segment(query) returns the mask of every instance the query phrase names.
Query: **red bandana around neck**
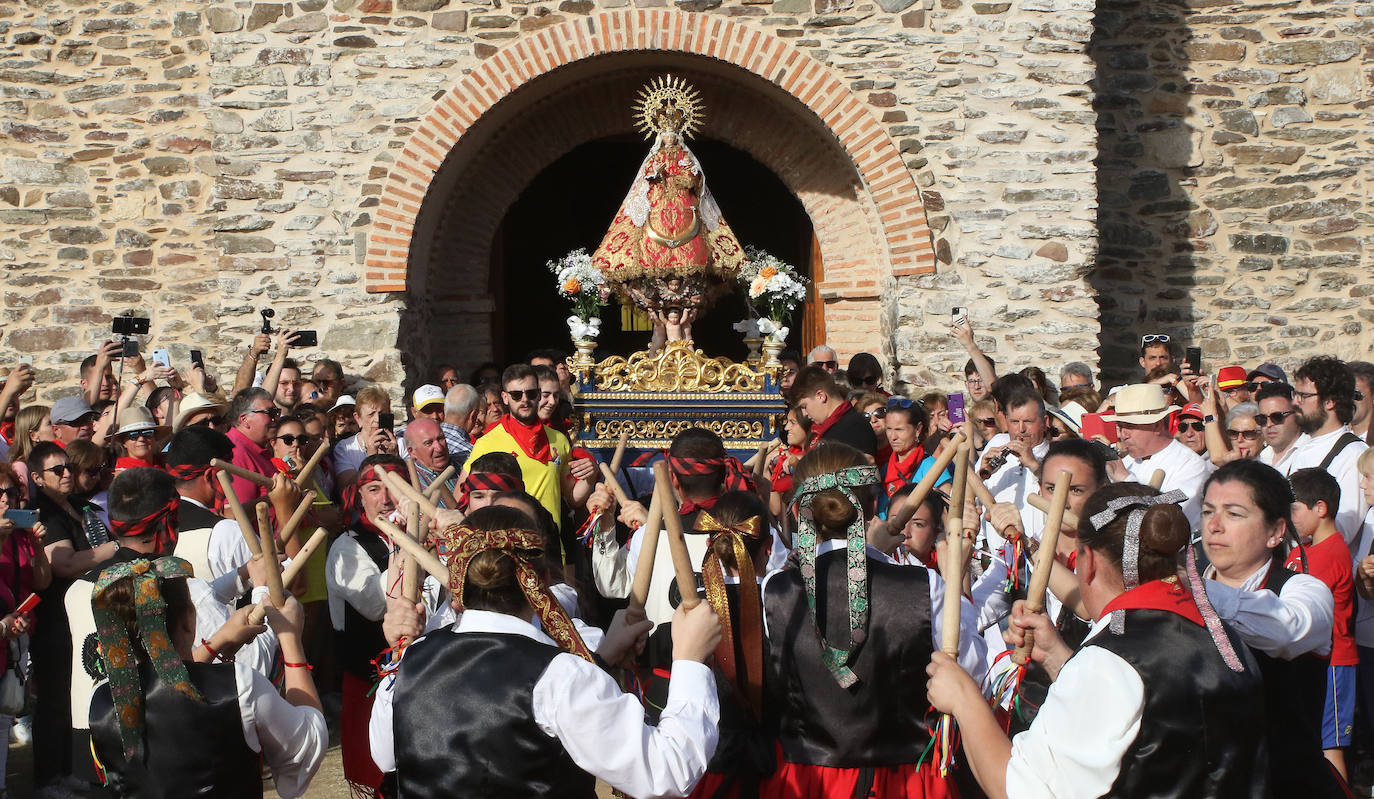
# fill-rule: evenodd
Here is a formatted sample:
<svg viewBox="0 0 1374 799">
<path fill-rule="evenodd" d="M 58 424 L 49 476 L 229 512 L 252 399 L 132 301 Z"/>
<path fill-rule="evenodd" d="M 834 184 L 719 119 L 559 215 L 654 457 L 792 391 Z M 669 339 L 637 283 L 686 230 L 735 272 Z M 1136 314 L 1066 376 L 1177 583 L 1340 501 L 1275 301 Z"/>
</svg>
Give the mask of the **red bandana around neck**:
<svg viewBox="0 0 1374 799">
<path fill-rule="evenodd" d="M 549 463 L 553 457 L 544 423 L 537 420 L 531 425 L 523 424 L 513 416 L 508 414 L 501 419 L 500 425 L 516 442 L 525 455 L 541 463 Z"/>
<path fill-rule="evenodd" d="M 156 458 L 152 461 L 145 460 L 130 456 L 121 456 L 116 459 L 115 470 L 121 470 L 135 468 L 151 468 L 162 469 L 161 465 L 156 462 Z"/>
<path fill-rule="evenodd" d="M 810 431 L 810 440 L 813 447 L 831 427 L 833 427 L 852 407 L 851 402 L 845 401 L 840 404 L 823 422 L 814 423 Z"/>
<path fill-rule="evenodd" d="M 1145 609 L 1158 610 L 1174 613 L 1201 626 L 1205 626 L 1202 616 L 1190 592 L 1178 584 L 1177 580 L 1152 580 L 1136 588 L 1119 595 L 1104 607 L 1099 618 L 1106 618 L 1115 610 Z"/>
<path fill-rule="evenodd" d="M 886 489 L 889 496 L 909 483 L 925 456 L 924 445 L 918 444 L 909 455 L 900 459 L 894 450 L 887 463 L 884 477 Z"/>
</svg>

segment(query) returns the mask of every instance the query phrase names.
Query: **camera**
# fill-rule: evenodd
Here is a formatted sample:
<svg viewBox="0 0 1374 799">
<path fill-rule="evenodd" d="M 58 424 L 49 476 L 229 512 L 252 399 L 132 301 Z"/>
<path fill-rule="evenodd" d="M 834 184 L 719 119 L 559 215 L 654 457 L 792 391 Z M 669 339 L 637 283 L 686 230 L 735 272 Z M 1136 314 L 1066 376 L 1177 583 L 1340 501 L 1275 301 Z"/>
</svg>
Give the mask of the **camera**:
<svg viewBox="0 0 1374 799">
<path fill-rule="evenodd" d="M 271 308 L 266 308 L 259 310 L 262 317 L 262 323 L 261 332 L 264 334 L 269 334 L 272 332 L 270 320 L 275 316 L 275 311 Z"/>
<path fill-rule="evenodd" d="M 150 318 L 125 315 L 115 317 L 112 322 L 112 332 L 118 335 L 125 336 L 145 334 L 149 331 Z"/>
<path fill-rule="evenodd" d="M 318 346 L 318 340 L 317 331 L 313 330 L 296 331 L 291 345 L 297 347 L 314 347 Z"/>
</svg>

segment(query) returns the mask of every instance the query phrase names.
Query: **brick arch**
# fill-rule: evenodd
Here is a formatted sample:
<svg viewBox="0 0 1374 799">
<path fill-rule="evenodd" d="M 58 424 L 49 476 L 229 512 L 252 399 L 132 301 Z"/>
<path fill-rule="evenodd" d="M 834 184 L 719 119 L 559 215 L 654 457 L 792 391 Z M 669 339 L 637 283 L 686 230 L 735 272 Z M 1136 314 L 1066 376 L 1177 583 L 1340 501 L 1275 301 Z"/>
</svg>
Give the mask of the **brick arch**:
<svg viewBox="0 0 1374 799">
<path fill-rule="evenodd" d="M 826 274 L 838 297 L 862 282 L 869 282 L 869 297 L 891 277 L 935 271 L 935 260 L 925 210 L 913 178 L 892 139 L 863 104 L 828 68 L 772 34 L 723 17 L 664 9 L 606 11 L 556 25 L 526 36 L 504 47 L 463 78 L 435 104 L 403 146 L 384 184 L 369 234 L 363 282 L 370 293 L 407 291 L 407 270 L 416 222 L 431 182 L 462 137 L 506 97 L 533 80 L 580 61 L 611 53 L 663 51 L 698 55 L 732 64 L 765 80 L 800 101 L 830 131 L 857 170 L 876 213 L 885 264 L 870 264 L 867 273 L 848 280 Z"/>
</svg>

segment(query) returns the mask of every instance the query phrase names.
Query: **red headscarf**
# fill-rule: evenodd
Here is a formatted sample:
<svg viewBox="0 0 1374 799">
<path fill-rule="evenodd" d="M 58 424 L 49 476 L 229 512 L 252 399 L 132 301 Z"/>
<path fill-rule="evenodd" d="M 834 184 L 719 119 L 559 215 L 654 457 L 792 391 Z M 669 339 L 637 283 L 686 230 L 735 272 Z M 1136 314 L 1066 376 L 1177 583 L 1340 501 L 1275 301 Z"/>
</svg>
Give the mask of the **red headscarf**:
<svg viewBox="0 0 1374 799">
<path fill-rule="evenodd" d="M 738 459 L 729 455 L 718 458 L 706 458 L 702 459 L 678 457 L 669 454 L 666 459 L 672 471 L 679 476 L 710 475 L 725 469 L 725 476 L 722 492 L 737 490 L 756 491 L 756 484 L 751 474 L 746 471 Z M 680 513 L 685 515 L 702 508 L 710 508 L 714 506 L 716 497 L 699 501 L 685 500 L 679 508 Z"/>
<path fill-rule="evenodd" d="M 118 537 L 136 537 L 155 532 L 155 553 L 159 555 L 173 550 L 177 541 L 177 529 L 180 496 L 174 495 L 167 503 L 144 516 L 133 520 L 110 520 L 111 531 Z"/>
<path fill-rule="evenodd" d="M 519 477 L 497 472 L 473 472 L 466 477 L 460 487 L 460 495 L 458 499 L 458 509 L 466 513 L 470 503 L 470 492 L 476 490 L 491 490 L 503 492 L 524 492 L 523 480 Z"/>
<path fill-rule="evenodd" d="M 364 484 L 382 481 L 380 471 L 390 472 L 405 477 L 401 466 L 393 463 L 373 463 L 362 469 L 354 483 L 344 488 L 342 494 L 342 500 L 347 520 L 351 519 L 355 513 L 363 525 L 370 530 L 375 530 L 375 526 L 366 516 L 363 512 L 360 489 Z"/>
</svg>

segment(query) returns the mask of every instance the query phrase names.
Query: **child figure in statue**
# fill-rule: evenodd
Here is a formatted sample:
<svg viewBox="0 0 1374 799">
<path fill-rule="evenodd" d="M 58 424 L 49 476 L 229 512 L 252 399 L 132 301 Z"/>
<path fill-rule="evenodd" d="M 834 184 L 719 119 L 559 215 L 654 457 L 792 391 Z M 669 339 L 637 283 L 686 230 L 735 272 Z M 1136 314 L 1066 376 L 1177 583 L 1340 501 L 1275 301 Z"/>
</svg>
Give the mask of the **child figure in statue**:
<svg viewBox="0 0 1374 799">
<path fill-rule="evenodd" d="M 696 308 L 667 307 L 661 311 L 651 310 L 647 313 L 654 324 L 654 329 L 650 347 L 650 353 L 659 353 L 669 342 L 676 341 L 692 342 L 691 324 L 696 317 Z"/>
</svg>

